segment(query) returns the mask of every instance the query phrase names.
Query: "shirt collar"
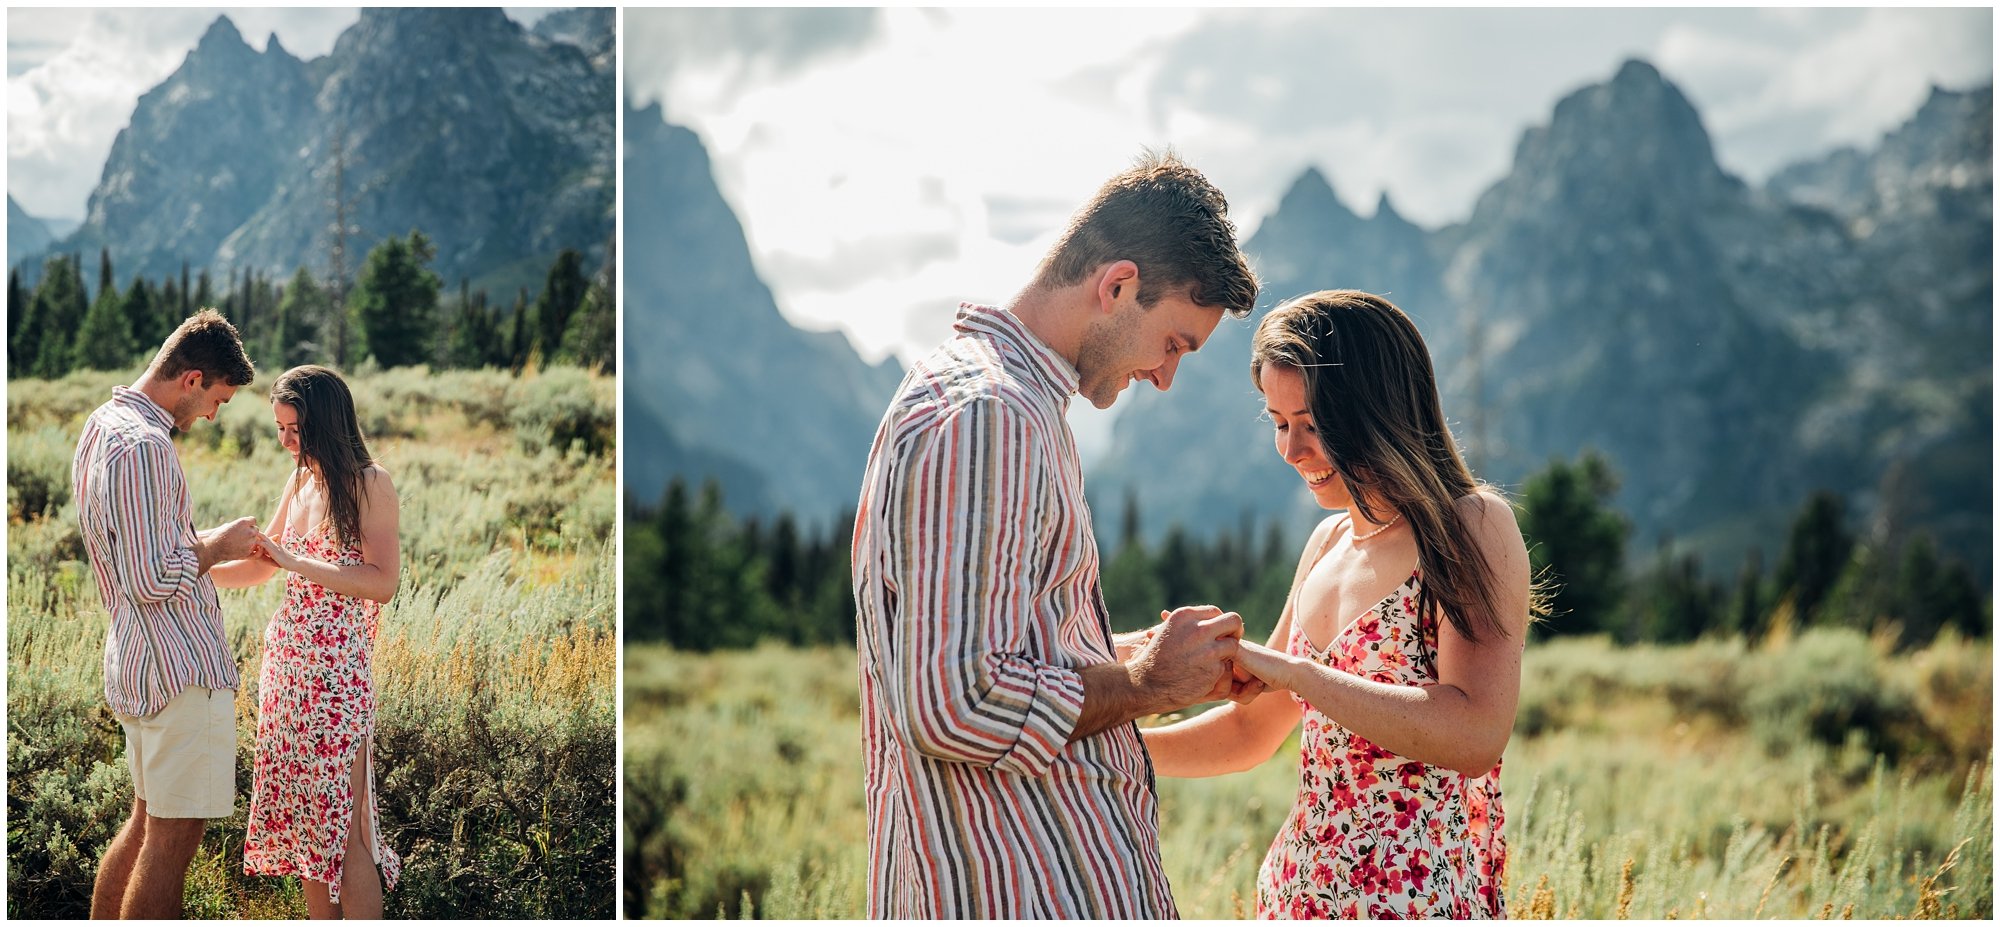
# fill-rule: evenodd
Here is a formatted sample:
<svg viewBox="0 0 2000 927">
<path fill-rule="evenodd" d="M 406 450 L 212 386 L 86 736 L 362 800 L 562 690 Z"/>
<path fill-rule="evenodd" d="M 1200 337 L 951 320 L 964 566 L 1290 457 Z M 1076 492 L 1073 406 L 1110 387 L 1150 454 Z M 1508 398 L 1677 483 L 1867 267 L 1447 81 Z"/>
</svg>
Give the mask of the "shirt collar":
<svg viewBox="0 0 2000 927">
<path fill-rule="evenodd" d="M 1066 400 L 1077 392 L 1080 377 L 1074 366 L 1036 335 L 1014 314 L 1001 308 L 961 302 L 954 326 L 955 331 L 985 334 L 1014 345 L 1030 367 L 1061 399 Z"/>
<path fill-rule="evenodd" d="M 168 431 L 172 431 L 174 422 L 170 413 L 144 392 L 121 385 L 114 385 L 113 390 L 113 398 Z"/>
</svg>

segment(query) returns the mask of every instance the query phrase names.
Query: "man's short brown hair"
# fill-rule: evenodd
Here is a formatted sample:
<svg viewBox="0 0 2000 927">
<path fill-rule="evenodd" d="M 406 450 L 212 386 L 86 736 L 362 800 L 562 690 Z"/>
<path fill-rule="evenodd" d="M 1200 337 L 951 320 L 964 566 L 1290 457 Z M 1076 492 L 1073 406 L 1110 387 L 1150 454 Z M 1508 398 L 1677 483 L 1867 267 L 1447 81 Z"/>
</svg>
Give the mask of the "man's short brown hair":
<svg viewBox="0 0 2000 927">
<path fill-rule="evenodd" d="M 190 370 L 199 370 L 204 376 L 204 389 L 225 383 L 237 387 L 249 385 L 255 378 L 254 366 L 245 353 L 237 329 L 213 308 L 204 308 L 183 322 L 166 340 L 151 364 L 155 377 L 173 380 Z"/>
<path fill-rule="evenodd" d="M 1181 292 L 1198 305 L 1220 309 L 1233 318 L 1247 317 L 1256 302 L 1257 283 L 1238 247 L 1224 196 L 1199 172 L 1170 152 L 1146 151 L 1132 167 L 1107 181 L 1077 213 L 1037 270 L 1037 284 L 1066 287 L 1080 282 L 1095 268 L 1116 260 L 1131 260 L 1139 267 L 1141 284 L 1137 300 L 1147 308 L 1169 293 Z"/>
</svg>

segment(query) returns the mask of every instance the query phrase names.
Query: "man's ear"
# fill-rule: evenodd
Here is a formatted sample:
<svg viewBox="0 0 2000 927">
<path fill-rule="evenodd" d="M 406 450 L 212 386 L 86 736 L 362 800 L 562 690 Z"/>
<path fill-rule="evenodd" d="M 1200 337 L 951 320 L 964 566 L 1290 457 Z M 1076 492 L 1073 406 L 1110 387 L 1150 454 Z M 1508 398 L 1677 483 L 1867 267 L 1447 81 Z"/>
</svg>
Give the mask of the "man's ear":
<svg viewBox="0 0 2000 927">
<path fill-rule="evenodd" d="M 1139 272 L 1136 264 L 1129 260 L 1119 260 L 1105 265 L 1098 278 L 1096 295 L 1100 311 L 1108 315 L 1115 311 L 1120 300 L 1127 298 L 1137 299 L 1139 283 Z"/>
<path fill-rule="evenodd" d="M 196 368 L 185 371 L 178 379 L 179 385 L 185 390 L 192 393 L 201 391 L 204 387 L 205 376 L 200 369 Z"/>
</svg>

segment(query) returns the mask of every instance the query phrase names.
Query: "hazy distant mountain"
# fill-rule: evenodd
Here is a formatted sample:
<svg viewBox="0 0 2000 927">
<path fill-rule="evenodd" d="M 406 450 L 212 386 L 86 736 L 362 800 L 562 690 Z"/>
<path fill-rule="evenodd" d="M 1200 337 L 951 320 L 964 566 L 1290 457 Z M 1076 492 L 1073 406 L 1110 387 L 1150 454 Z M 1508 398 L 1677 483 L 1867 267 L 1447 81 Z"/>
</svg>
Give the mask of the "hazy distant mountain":
<svg viewBox="0 0 2000 927">
<path fill-rule="evenodd" d="M 29 214 L 9 195 L 7 199 L 7 258 L 10 269 L 26 256 L 42 253 L 53 239 L 51 231 L 44 221 Z"/>
<path fill-rule="evenodd" d="M 1774 543 L 1807 491 L 1823 487 L 1850 494 L 1857 510 L 1881 515 L 1880 489 L 1890 480 L 1898 525 L 1929 527 L 1973 564 L 1985 564 L 1990 544 L 1991 393 L 1991 93 L 1940 94 L 1872 152 L 1847 152 L 1779 174 L 1767 190 L 1752 189 L 1720 168 L 1696 110 L 1654 67 L 1634 60 L 1609 81 L 1574 92 L 1558 103 L 1549 123 L 1524 132 L 1509 174 L 1484 193 L 1467 222 L 1425 234 L 1383 207 L 1363 221 L 1340 204 L 1321 172 L 1308 169 L 1246 246 L 1266 284 L 1262 306 L 1317 288 L 1350 287 L 1386 293 L 1415 317 L 1436 353 L 1448 413 L 1482 477 L 1514 485 L 1553 456 L 1571 458 L 1588 446 L 1608 453 L 1625 480 L 1619 503 L 1641 530 L 1636 553 L 1668 534 L 1718 558 L 1733 558 L 1752 542 Z M 1149 533 L 1173 523 L 1234 526 L 1244 510 L 1307 521 L 1312 503 L 1275 454 L 1246 370 L 1250 323 L 1231 323 L 1185 367 L 1171 395 L 1132 395 L 1107 458 L 1091 474 L 1097 505 L 1117 505 L 1127 486 L 1137 489 Z"/>
<path fill-rule="evenodd" d="M 1983 552 L 1991 544 L 1992 392 L 1992 94 L 1990 86 L 1965 93 L 1935 89 L 1917 114 L 1870 152 L 1843 151 L 1778 173 L 1768 185 L 1774 196 L 1822 208 L 1838 217 L 1849 245 L 1834 262 L 1844 283 L 1842 297 L 1813 319 L 1844 357 L 1840 388 L 1814 411 L 1815 425 L 1843 455 L 1867 461 L 1881 474 L 1877 518 L 1893 526 L 1930 526 L 1957 550 Z M 1981 552 L 1975 566 L 1989 563 Z"/>
<path fill-rule="evenodd" d="M 624 219 L 626 268 L 624 381 L 626 426 L 622 451 L 628 495 L 645 503 L 656 503 L 672 475 L 721 478 L 731 508 L 740 511 L 789 510 L 809 518 L 825 518 L 854 505 L 873 432 L 902 373 L 892 359 L 870 367 L 839 332 L 806 332 L 787 323 L 757 273 L 740 224 L 715 185 L 707 152 L 693 132 L 666 122 L 658 106 L 626 110 Z"/>
<path fill-rule="evenodd" d="M 324 273 L 330 253 L 336 137 L 345 128 L 346 193 L 350 203 L 349 273 L 378 239 L 420 228 L 438 245 L 435 269 L 449 281 L 465 275 L 504 291 L 517 284 L 537 284 L 557 250 L 572 246 L 600 261 L 613 230 L 614 79 L 607 44 L 610 10 L 550 14 L 547 28 L 532 34 L 496 9 L 365 8 L 326 56 L 302 63 L 271 37 L 263 53 L 251 49 L 227 17 L 219 17 L 173 75 L 138 99 L 131 122 L 117 137 L 82 225 L 59 246 L 87 253 L 109 245 L 121 275 L 177 273 L 183 261 L 225 275 L 233 268 L 250 267 L 281 277 L 302 264 Z"/>
</svg>

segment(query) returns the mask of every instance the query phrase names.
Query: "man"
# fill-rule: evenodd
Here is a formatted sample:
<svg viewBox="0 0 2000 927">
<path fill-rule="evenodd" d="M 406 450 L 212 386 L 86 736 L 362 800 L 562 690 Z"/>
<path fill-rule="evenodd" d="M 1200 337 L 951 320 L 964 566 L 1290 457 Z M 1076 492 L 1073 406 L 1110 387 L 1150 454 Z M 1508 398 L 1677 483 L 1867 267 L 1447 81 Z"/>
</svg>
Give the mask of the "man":
<svg viewBox="0 0 2000 927">
<path fill-rule="evenodd" d="M 1159 857 L 1153 772 L 1133 719 L 1228 695 L 1241 619 L 1207 606 L 1175 610 L 1150 636 L 1113 643 L 1101 589 L 1099 562 L 1074 441 L 1063 414 L 1073 393 L 1104 409 L 1136 378 L 1168 390 L 1183 357 L 1199 348 L 1225 315 L 1248 316 L 1257 285 L 1237 246 L 1225 199 L 1201 174 L 1169 155 L 1150 155 L 1110 181 L 1076 214 L 1029 284 L 1005 309 L 962 305 L 952 338 L 909 371 L 879 428 L 864 477 L 853 546 L 869 833 L 869 917 L 1164 918 L 1176 913 Z"/>
<path fill-rule="evenodd" d="M 218 409 L 255 376 L 234 327 L 210 308 L 182 322 L 132 387 L 119 387 L 86 421 L 73 464 L 73 482 L 84 541 L 111 622 L 104 657 L 105 695 L 123 729 L 135 796 L 132 816 L 106 849 L 94 887 L 92 918 L 175 918 L 181 916 L 185 876 L 209 818 L 229 817 L 234 809 L 235 691 L 239 684 L 234 655 L 224 637 L 222 612 L 208 570 L 216 564 L 249 556 L 257 533 L 254 518 L 243 517 L 206 532 L 195 532 L 188 489 L 171 436 L 202 418 L 213 420 Z"/>
</svg>

